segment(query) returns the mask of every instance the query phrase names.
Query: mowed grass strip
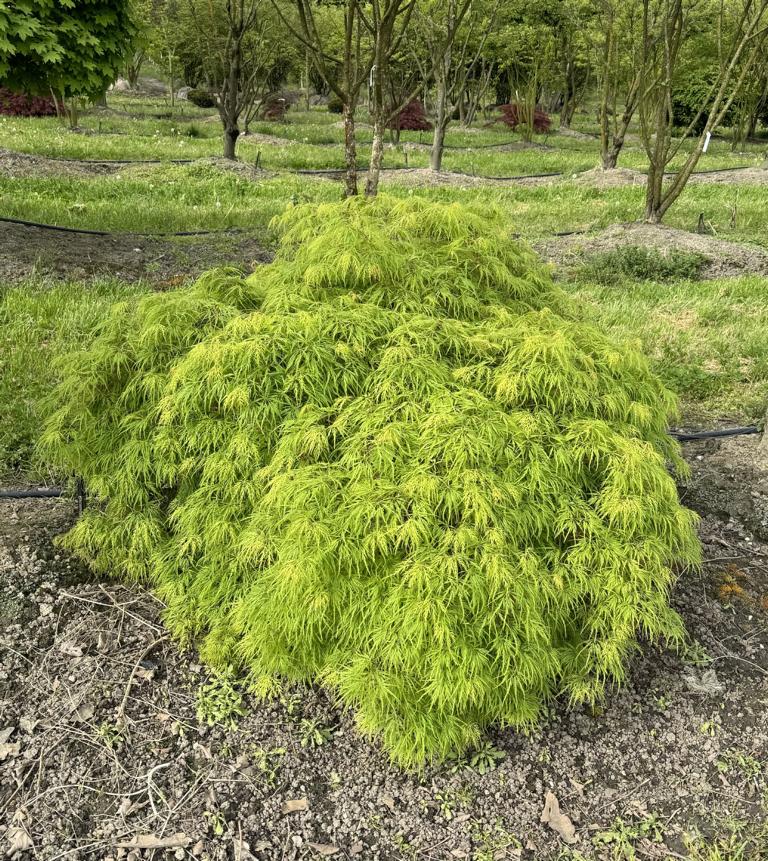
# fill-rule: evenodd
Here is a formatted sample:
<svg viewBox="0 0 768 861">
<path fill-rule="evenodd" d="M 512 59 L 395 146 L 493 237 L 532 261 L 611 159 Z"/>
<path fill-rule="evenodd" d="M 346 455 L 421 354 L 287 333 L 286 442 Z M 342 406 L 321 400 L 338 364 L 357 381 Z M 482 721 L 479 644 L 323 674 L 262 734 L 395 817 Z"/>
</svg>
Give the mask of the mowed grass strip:
<svg viewBox="0 0 768 861">
<path fill-rule="evenodd" d="M 243 229 L 265 231 L 271 218 L 292 202 L 336 200 L 342 191 L 339 182 L 327 179 L 290 175 L 274 177 L 231 171 L 214 164 L 158 165 L 130 166 L 108 175 L 80 176 L 0 177 L 0 215 L 62 226 L 111 231 L 144 232 Z M 516 185 L 475 187 L 471 184 L 441 187 L 414 187 L 402 184 L 396 174 L 385 182 L 392 194 L 409 195 L 416 193 L 434 199 L 455 201 L 480 200 L 501 206 L 509 215 L 513 230 L 531 239 L 565 231 L 588 231 L 637 220 L 643 212 L 644 188 L 635 186 L 601 189 L 568 179 L 531 187 Z M 665 221 L 672 226 L 692 231 L 702 213 L 719 237 L 768 246 L 768 185 L 696 184 L 689 185 Z"/>
<path fill-rule="evenodd" d="M 193 159 L 221 156 L 222 144 L 221 122 L 211 109 L 199 109 L 188 103 L 177 103 L 173 108 L 156 100 L 144 101 L 111 96 L 108 111 L 93 109 L 81 116 L 79 130 L 72 131 L 55 118 L 0 118 L 0 147 L 42 156 L 88 160 Z M 589 134 L 558 133 L 557 129 L 528 143 L 501 123 L 481 120 L 469 129 L 454 123 L 446 135 L 445 170 L 491 175 L 511 175 L 559 171 L 573 174 L 599 165 L 599 143 L 588 123 Z M 343 162 L 343 129 L 338 115 L 319 108 L 308 111 L 290 109 L 284 122 L 255 122 L 249 127 L 254 136 L 240 136 L 238 156 L 247 163 L 255 160 L 259 152 L 262 166 L 273 169 L 288 168 L 326 169 L 340 167 Z M 765 144 L 759 141 L 746 144 L 736 152 L 728 139 L 715 138 L 697 170 L 761 165 L 765 157 Z M 404 131 L 396 147 L 388 143 L 384 158 L 385 167 L 428 166 L 431 133 Z M 620 159 L 620 166 L 646 171 L 648 160 L 636 134 L 630 134 Z M 371 129 L 362 111 L 357 128 L 360 164 L 365 164 L 370 156 Z M 679 168 L 695 140 L 686 141 L 670 169 Z M 258 137 L 264 135 L 284 141 L 283 145 L 271 146 Z M 511 151 L 488 148 L 509 144 L 519 147 Z"/>
</svg>

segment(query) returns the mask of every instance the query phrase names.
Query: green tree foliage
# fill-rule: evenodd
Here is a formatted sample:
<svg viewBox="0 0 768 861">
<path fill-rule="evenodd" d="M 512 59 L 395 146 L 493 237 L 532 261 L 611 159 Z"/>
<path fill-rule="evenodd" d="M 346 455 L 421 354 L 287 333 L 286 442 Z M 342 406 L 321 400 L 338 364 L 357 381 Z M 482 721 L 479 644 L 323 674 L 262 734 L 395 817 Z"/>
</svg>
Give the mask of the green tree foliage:
<svg viewBox="0 0 768 861">
<path fill-rule="evenodd" d="M 211 272 L 191 288 L 116 305 L 92 348 L 69 356 L 42 443 L 55 465 L 83 476 L 95 500 L 64 542 L 100 570 L 150 583 L 167 604 L 166 622 L 178 637 L 199 642 L 204 659 L 219 669 L 237 665 L 256 680 L 271 675 L 324 682 L 356 709 L 361 730 L 380 737 L 394 759 L 409 766 L 468 746 L 488 723 L 528 726 L 556 693 L 592 702 L 610 680 L 621 680 L 638 635 L 680 639 L 683 624 L 668 604 L 673 564 L 696 562 L 695 515 L 681 507 L 665 461 L 682 464 L 675 444 L 664 431 L 675 403 L 639 354 L 573 318 L 569 303 L 531 252 L 511 241 L 503 217 L 477 208 L 384 197 L 290 208 L 277 222 L 284 235 L 277 259 L 246 279 L 231 271 Z"/>
<path fill-rule="evenodd" d="M 114 81 L 131 46 L 135 28 L 129 14 L 130 0 L 15 0 L 10 3 L 0 1 L 0 82 L 12 88 L 34 93 L 48 93 L 52 90 L 59 96 L 98 96 Z"/>
</svg>

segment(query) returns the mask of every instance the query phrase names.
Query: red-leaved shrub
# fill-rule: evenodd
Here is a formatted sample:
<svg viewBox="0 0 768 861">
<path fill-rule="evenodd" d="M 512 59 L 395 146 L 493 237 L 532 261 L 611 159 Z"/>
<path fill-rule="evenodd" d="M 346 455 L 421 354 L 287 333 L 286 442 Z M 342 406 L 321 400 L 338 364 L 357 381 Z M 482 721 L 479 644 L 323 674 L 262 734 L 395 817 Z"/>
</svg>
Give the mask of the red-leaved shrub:
<svg viewBox="0 0 768 861">
<path fill-rule="evenodd" d="M 517 102 L 498 106 L 502 116 L 498 119 L 514 130 L 520 125 L 527 122 L 526 111 Z M 547 112 L 537 106 L 534 111 L 533 126 L 534 132 L 539 134 L 550 132 L 551 120 Z"/>
<path fill-rule="evenodd" d="M 400 112 L 397 116 L 392 119 L 388 127 L 396 130 L 423 131 L 428 131 L 433 128 L 432 124 L 427 120 L 423 104 L 417 99 L 412 99 Z"/>
<path fill-rule="evenodd" d="M 32 96 L 27 94 L 14 92 L 4 87 L 0 87 L 0 115 L 34 117 L 57 115 L 52 98 Z"/>
<path fill-rule="evenodd" d="M 289 105 L 287 99 L 279 97 L 268 97 L 265 101 L 262 107 L 261 114 L 263 120 L 280 122 L 285 120 L 286 113 Z"/>
</svg>

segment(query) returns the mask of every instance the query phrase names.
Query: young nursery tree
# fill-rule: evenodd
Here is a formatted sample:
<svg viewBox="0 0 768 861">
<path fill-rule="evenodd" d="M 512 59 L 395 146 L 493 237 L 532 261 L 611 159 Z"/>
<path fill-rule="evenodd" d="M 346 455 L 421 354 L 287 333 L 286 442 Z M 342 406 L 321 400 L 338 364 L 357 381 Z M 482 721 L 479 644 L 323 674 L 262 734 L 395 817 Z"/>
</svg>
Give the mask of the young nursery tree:
<svg viewBox="0 0 768 861">
<path fill-rule="evenodd" d="M 370 4 L 360 5 L 360 15 L 373 45 L 373 60 L 370 76 L 370 111 L 373 122 L 373 136 L 368 174 L 366 179 L 365 196 L 373 196 L 377 194 L 384 147 L 384 135 L 388 124 L 404 104 L 391 105 L 388 101 L 386 84 L 393 54 L 398 50 L 405 37 L 417 0 L 370 0 Z M 403 102 L 407 103 L 415 94 L 417 88 Z"/>
<path fill-rule="evenodd" d="M 615 168 L 624 145 L 627 132 L 637 110 L 642 74 L 643 40 L 643 13 L 642 0 L 599 0 L 598 7 L 601 13 L 593 21 L 598 78 L 601 165 L 604 170 Z M 646 30 L 645 37 L 651 39 L 652 26 Z M 655 18 L 656 8 L 647 10 L 650 16 Z"/>
<path fill-rule="evenodd" d="M 231 271 L 211 272 L 192 287 L 117 305 L 92 347 L 67 358 L 42 443 L 58 468 L 83 476 L 94 500 L 64 542 L 100 570 L 151 583 L 167 605 L 166 622 L 178 637 L 198 640 L 204 659 L 218 666 L 239 666 L 257 687 L 269 676 L 320 680 L 356 709 L 362 731 L 379 736 L 394 759 L 410 766 L 463 749 L 490 723 L 527 727 L 555 694 L 592 701 L 610 680 L 621 680 L 637 637 L 680 639 L 684 630 L 668 601 L 674 567 L 699 558 L 694 515 L 681 507 L 666 462 L 682 465 L 676 444 L 665 431 L 675 402 L 634 349 L 612 342 L 572 316 L 570 303 L 531 252 L 510 239 L 508 223 L 494 210 L 382 196 L 290 208 L 276 223 L 284 234 L 276 259 L 246 279 Z"/>
<path fill-rule="evenodd" d="M 266 0 L 186 0 L 192 24 L 192 36 L 196 45 L 201 68 L 207 84 L 215 94 L 217 108 L 223 126 L 224 158 L 235 159 L 241 117 L 250 115 L 269 89 L 270 79 L 269 72 L 279 51 L 274 13 Z"/>
<path fill-rule="evenodd" d="M 115 79 L 131 47 L 136 28 L 131 18 L 131 0 L 69 0 L 65 3 L 54 0 L 25 0 L 21 2 L 0 4 L 0 85 L 39 95 L 52 95 L 73 126 L 77 121 L 76 97 L 99 98 Z"/>
<path fill-rule="evenodd" d="M 680 132 L 675 133 L 673 98 L 676 77 L 681 57 L 690 38 L 696 16 L 704 15 L 704 21 L 711 20 L 714 3 L 703 8 L 689 0 L 643 0 L 642 52 L 639 106 L 641 138 L 649 160 L 649 171 L 646 189 L 645 220 L 658 224 L 681 194 L 700 159 L 711 134 L 723 120 L 763 55 L 768 34 L 768 0 L 719 0 L 718 54 L 716 64 L 714 58 L 710 84 L 689 124 Z M 698 138 L 680 168 L 666 185 L 665 174 L 668 166 L 703 119 Z"/>
<path fill-rule="evenodd" d="M 433 140 L 429 167 L 434 171 L 441 171 L 446 131 L 458 106 L 463 102 L 468 87 L 482 59 L 483 49 L 490 33 L 500 4 L 497 0 L 432 0 L 417 7 L 415 18 L 418 41 L 425 46 L 426 61 L 422 71 L 423 78 L 434 82 L 435 99 Z M 414 43 L 413 47 L 416 57 L 420 57 L 418 45 Z"/>
<path fill-rule="evenodd" d="M 343 0 L 339 5 L 333 0 L 290 0 L 271 0 L 275 10 L 285 25 L 307 52 L 316 71 L 342 103 L 344 129 L 345 177 L 345 196 L 354 196 L 358 193 L 355 117 L 361 90 L 368 78 L 375 60 L 375 51 L 369 36 L 369 28 L 364 24 L 361 0 Z M 295 14 L 290 16 L 291 7 Z"/>
</svg>

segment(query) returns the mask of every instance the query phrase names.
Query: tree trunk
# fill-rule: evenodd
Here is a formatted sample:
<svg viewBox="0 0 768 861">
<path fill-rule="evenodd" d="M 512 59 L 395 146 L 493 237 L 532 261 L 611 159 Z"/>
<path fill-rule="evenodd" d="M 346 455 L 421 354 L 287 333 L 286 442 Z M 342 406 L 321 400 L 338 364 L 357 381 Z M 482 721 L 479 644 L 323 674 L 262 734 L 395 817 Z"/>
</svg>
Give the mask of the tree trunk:
<svg viewBox="0 0 768 861">
<path fill-rule="evenodd" d="M 173 58 L 173 54 L 169 49 L 169 91 L 171 108 L 173 108 L 175 104 L 175 72 Z"/>
<path fill-rule="evenodd" d="M 346 172 L 345 173 L 345 196 L 350 197 L 358 194 L 357 177 L 356 148 L 355 125 L 355 106 L 346 102 L 343 107 L 345 159 Z"/>
<path fill-rule="evenodd" d="M 235 127 L 231 127 L 225 128 L 223 140 L 224 142 L 224 158 L 232 160 L 236 160 L 236 145 L 240 132 L 236 125 Z"/>
<path fill-rule="evenodd" d="M 219 98 L 219 112 L 224 128 L 224 158 L 231 160 L 236 160 L 236 144 L 240 134 L 239 121 L 241 111 L 240 100 L 240 95 L 242 60 L 242 32 L 234 29 L 230 34 L 231 44 L 226 58 L 228 66 L 227 75 L 223 83 Z"/>
<path fill-rule="evenodd" d="M 443 121 L 435 123 L 430 161 L 430 170 L 438 172 L 442 170 L 442 161 L 444 150 L 444 143 L 447 123 Z"/>
<path fill-rule="evenodd" d="M 440 171 L 442 166 L 442 160 L 443 156 L 445 135 L 449 118 L 447 112 L 447 94 L 445 83 L 441 80 L 437 82 L 436 91 L 436 118 L 434 126 L 432 147 L 430 161 L 430 169 L 434 171 Z"/>
<path fill-rule="evenodd" d="M 609 147 L 602 155 L 602 166 L 603 170 L 607 170 L 616 168 L 619 156 L 623 148 L 626 131 L 626 126 L 614 135 Z"/>
<path fill-rule="evenodd" d="M 377 195 L 384 145 L 383 141 L 384 135 L 384 119 L 381 109 L 379 109 L 374 120 L 374 126 L 371 156 L 365 189 L 365 197 L 372 197 Z"/>
</svg>

